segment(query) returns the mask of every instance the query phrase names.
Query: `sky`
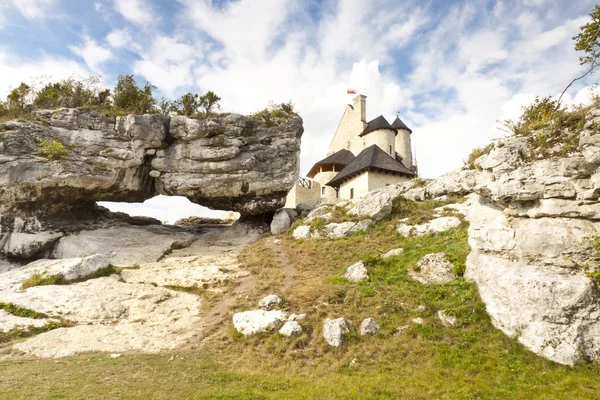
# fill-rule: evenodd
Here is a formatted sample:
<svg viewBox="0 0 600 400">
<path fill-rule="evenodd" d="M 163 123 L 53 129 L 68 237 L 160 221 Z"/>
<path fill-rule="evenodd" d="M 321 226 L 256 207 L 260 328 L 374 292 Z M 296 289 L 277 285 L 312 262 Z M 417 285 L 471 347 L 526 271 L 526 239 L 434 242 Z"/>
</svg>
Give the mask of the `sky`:
<svg viewBox="0 0 600 400">
<path fill-rule="evenodd" d="M 118 75 L 133 73 L 141 84 L 148 81 L 157 87 L 156 96 L 173 99 L 189 91 L 201 93 L 211 90 L 220 95 L 223 112 L 252 113 L 271 103 L 292 101 L 304 121 L 305 132 L 302 139 L 301 174 L 305 174 L 315 162 L 324 157 L 345 107 L 354 96 L 346 94 L 349 87 L 367 96 L 367 120 L 383 115 L 391 122 L 397 114 L 411 129 L 421 177 L 432 178 L 462 166 L 471 150 L 505 134 L 496 121 L 518 118 L 522 106 L 529 104 L 536 96 L 559 95 L 568 83 L 583 72 L 572 38 L 588 20 L 595 1 L 579 0 L 454 1 L 448 0 L 233 0 L 0 0 L 0 97 L 5 97 L 11 87 L 43 77 L 52 81 L 76 75 L 100 75 L 107 86 L 112 88 Z M 586 102 L 597 75 L 576 83 L 564 98 L 567 103 Z M 152 199 L 154 213 L 170 209 L 169 199 Z M 149 211 L 147 206 L 124 206 L 126 212 Z M 185 212 L 201 212 L 192 205 Z M 172 213 L 161 219 L 173 220 Z"/>
</svg>

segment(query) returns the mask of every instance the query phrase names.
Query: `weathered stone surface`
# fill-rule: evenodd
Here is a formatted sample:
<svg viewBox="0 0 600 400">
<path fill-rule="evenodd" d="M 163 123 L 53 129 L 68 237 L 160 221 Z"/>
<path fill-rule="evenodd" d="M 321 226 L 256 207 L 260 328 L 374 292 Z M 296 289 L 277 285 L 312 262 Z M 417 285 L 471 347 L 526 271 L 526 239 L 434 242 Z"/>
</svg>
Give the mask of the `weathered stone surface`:
<svg viewBox="0 0 600 400">
<path fill-rule="evenodd" d="M 280 334 L 287 337 L 299 336 L 298 335 L 302 334 L 303 330 L 301 326 L 297 321 L 289 320 L 279 329 L 279 334 Z"/>
<path fill-rule="evenodd" d="M 31 259 L 47 257 L 51 255 L 54 245 L 64 234 L 60 233 L 46 232 L 41 232 L 36 234 L 13 232 L 6 235 L 5 239 L 6 239 L 3 250 L 4 254 L 8 257 L 27 260 Z"/>
<path fill-rule="evenodd" d="M 233 317 L 233 323 L 236 330 L 244 335 L 250 335 L 258 333 L 271 331 L 279 327 L 286 320 L 287 316 L 285 312 L 278 310 L 267 311 L 260 309 L 262 310 L 255 310 L 237 313 Z"/>
<path fill-rule="evenodd" d="M 347 280 L 354 283 L 368 280 L 368 272 L 363 262 L 360 261 L 348 267 L 346 272 L 344 276 Z"/>
<path fill-rule="evenodd" d="M 349 214 L 363 217 L 367 217 L 375 221 L 378 221 L 384 218 L 390 214 L 392 210 L 392 196 L 384 189 L 370 191 L 365 195 L 351 202 L 348 212 Z"/>
<path fill-rule="evenodd" d="M 58 258 L 76 257 L 89 254 L 108 254 L 112 264 L 118 266 L 131 266 L 158 261 L 169 249 L 189 246 L 194 239 L 194 235 L 165 227 L 156 226 L 154 227 L 125 227 L 101 229 L 81 232 L 63 237 L 59 241 L 54 254 Z"/>
<path fill-rule="evenodd" d="M 296 239 L 304 239 L 308 238 L 310 233 L 311 228 L 312 227 L 303 225 L 296 228 L 295 228 L 292 234 L 292 236 Z"/>
<path fill-rule="evenodd" d="M 326 341 L 330 346 L 337 347 L 341 346 L 344 342 L 349 331 L 350 322 L 343 318 L 338 318 L 336 319 L 326 319 L 324 323 L 323 331 L 323 335 Z"/>
<path fill-rule="evenodd" d="M 458 217 L 451 216 L 442 217 L 436 218 L 422 224 L 414 225 L 409 225 L 402 223 L 398 225 L 397 230 L 398 233 L 406 237 L 418 237 L 434 233 L 443 232 L 458 226 L 462 223 Z"/>
<path fill-rule="evenodd" d="M 331 223 L 323 226 L 322 230 L 324 235 L 331 239 L 335 239 L 349 236 L 358 232 L 359 231 L 364 231 L 374 222 L 370 219 L 366 219 L 358 222 Z"/>
<path fill-rule="evenodd" d="M 273 294 L 271 294 L 260 300 L 259 304 L 258 304 L 261 309 L 264 310 L 268 311 L 272 310 L 277 307 L 282 303 L 282 299 L 278 296 Z"/>
<path fill-rule="evenodd" d="M 276 235 L 280 234 L 286 231 L 290 227 L 291 223 L 291 219 L 288 213 L 284 210 L 280 210 L 275 213 L 272 221 L 270 226 L 271 234 Z"/>
<path fill-rule="evenodd" d="M 365 319 L 361 322 L 359 329 L 361 336 L 367 336 L 374 335 L 378 332 L 379 328 L 379 326 L 374 318 L 370 317 Z"/>
<path fill-rule="evenodd" d="M 452 274 L 453 264 L 447 260 L 445 253 L 434 253 L 425 255 L 422 259 L 417 262 L 416 270 L 409 271 L 409 275 L 414 279 L 423 284 L 441 284 L 449 282 L 455 279 L 453 272 Z"/>
<path fill-rule="evenodd" d="M 36 319 L 17 316 L 13 315 L 9 313 L 4 310 L 0 309 L 0 332 L 9 332 L 17 328 L 26 329 L 30 327 L 41 327 L 45 326 L 48 322 L 48 320 L 44 318 L 40 319 Z"/>
<path fill-rule="evenodd" d="M 458 322 L 457 318 L 446 313 L 445 310 L 439 310 L 437 314 L 438 317 L 444 326 L 448 327 L 452 326 L 455 326 Z"/>
<path fill-rule="evenodd" d="M 384 259 L 395 256 L 401 255 L 404 251 L 404 249 L 402 248 L 396 248 L 398 249 L 393 249 L 381 255 L 381 258 Z"/>
</svg>

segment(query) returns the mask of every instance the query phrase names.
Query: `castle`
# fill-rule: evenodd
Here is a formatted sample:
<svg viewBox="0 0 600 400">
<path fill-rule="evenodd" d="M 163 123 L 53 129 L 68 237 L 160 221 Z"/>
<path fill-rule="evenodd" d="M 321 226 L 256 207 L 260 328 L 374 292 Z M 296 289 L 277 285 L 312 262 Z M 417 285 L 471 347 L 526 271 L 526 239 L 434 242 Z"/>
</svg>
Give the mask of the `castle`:
<svg viewBox="0 0 600 400">
<path fill-rule="evenodd" d="M 413 158 L 411 147 L 411 130 L 397 117 L 391 125 L 382 115 L 368 122 L 366 120 L 366 96 L 358 95 L 353 100 L 353 104 L 347 106 L 329 147 L 328 156 L 314 165 L 307 174 L 308 179 L 301 179 L 288 194 L 286 207 L 294 207 L 303 202 L 311 206 L 319 203 L 334 203 L 359 197 L 373 190 L 412 179 L 418 174 Z"/>
</svg>

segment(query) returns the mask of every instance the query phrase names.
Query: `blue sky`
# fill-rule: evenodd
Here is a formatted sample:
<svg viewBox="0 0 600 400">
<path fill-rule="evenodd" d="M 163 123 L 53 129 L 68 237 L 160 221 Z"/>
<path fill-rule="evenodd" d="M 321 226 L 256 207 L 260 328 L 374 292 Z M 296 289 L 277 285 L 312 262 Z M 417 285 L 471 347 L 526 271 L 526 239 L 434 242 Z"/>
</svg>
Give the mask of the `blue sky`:
<svg viewBox="0 0 600 400">
<path fill-rule="evenodd" d="M 495 121 L 519 116 L 520 107 L 531 102 L 535 95 L 556 95 L 582 70 L 571 39 L 586 21 L 595 1 L 543 0 L 499 1 L 287 0 L 182 0 L 170 1 L 148 0 L 0 0 L 0 96 L 4 97 L 10 87 L 43 75 L 55 80 L 75 75 L 99 74 L 110 88 L 119 74 L 135 73 L 141 83 L 147 80 L 158 87 L 157 96 L 173 98 L 187 92 L 213 90 L 221 96 L 224 110 L 246 113 L 261 109 L 270 102 L 293 100 L 305 123 L 300 172 L 305 174 L 314 162 L 325 156 L 331 138 L 346 104 L 351 100 L 345 89 L 351 86 L 367 96 L 367 118 L 374 118 L 381 114 L 390 120 L 397 112 L 412 130 L 421 174 L 431 178 L 461 166 L 473 147 L 481 146 L 502 135 Z M 571 88 L 567 102 L 585 101 L 595 76 Z"/>
</svg>

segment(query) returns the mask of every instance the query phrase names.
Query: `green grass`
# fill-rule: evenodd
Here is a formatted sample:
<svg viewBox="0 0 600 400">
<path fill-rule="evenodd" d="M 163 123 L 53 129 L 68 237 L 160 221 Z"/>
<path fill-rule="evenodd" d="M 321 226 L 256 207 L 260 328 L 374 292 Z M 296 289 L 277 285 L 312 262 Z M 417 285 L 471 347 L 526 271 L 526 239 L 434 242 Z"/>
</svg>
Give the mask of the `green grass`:
<svg viewBox="0 0 600 400">
<path fill-rule="evenodd" d="M 23 281 L 21 285 L 21 290 L 23 290 L 31 287 L 49 285 L 66 285 L 76 283 L 107 276 L 118 273 L 117 269 L 112 264 L 99 269 L 81 278 L 70 280 L 65 279 L 63 275 L 59 274 L 48 274 L 45 272 L 38 272 L 34 273 L 28 278 Z"/>
<path fill-rule="evenodd" d="M 514 339 L 503 334 L 491 324 L 475 285 L 460 278 L 443 285 L 423 285 L 409 278 L 408 272 L 424 254 L 443 251 L 457 267 L 463 267 L 469 250 L 466 223 L 450 231 L 417 238 L 404 238 L 395 233 L 395 225 L 400 218 L 414 218 L 434 207 L 435 203 L 412 204 L 395 201 L 394 215 L 370 228 L 364 234 L 336 240 L 308 240 L 297 242 L 287 235 L 281 236 L 282 243 L 274 247 L 270 236 L 246 248 L 240 255 L 240 263 L 252 273 L 256 283 L 253 290 L 237 298 L 231 311 L 252 310 L 263 296 L 281 288 L 285 275 L 282 257 L 294 265 L 294 284 L 281 292 L 289 312 L 308 314 L 301 322 L 305 333 L 290 340 L 274 333 L 245 337 L 235 333 L 227 314 L 220 331 L 203 347 L 158 355 L 125 355 L 117 360 L 96 353 L 56 360 L 0 361 L 0 398 L 23 399 L 41 398 L 262 399 L 588 399 L 597 399 L 600 392 L 600 371 L 597 364 L 578 365 L 572 368 L 553 363 L 528 351 Z M 322 336 L 323 319 L 343 317 L 352 320 L 353 328 L 346 344 L 339 348 L 328 347 Z M 341 278 L 347 266 L 359 260 L 365 261 L 371 278 L 366 282 L 352 284 Z M 375 317 L 381 328 L 377 335 L 364 338 L 356 334 L 358 325 L 365 317 Z M 442 309 L 460 321 L 455 327 L 444 327 L 435 314 Z M 383 260 L 378 255 L 398 247 L 405 248 L 402 254 Z M 423 325 L 410 324 L 416 316 L 424 319 Z M 395 333 L 397 327 L 410 326 L 401 333 Z M 357 364 L 349 366 L 354 358 Z"/>
<path fill-rule="evenodd" d="M 47 314 L 40 313 L 33 310 L 21 307 L 16 305 L 12 303 L 8 303 L 0 302 L 0 309 L 4 310 L 9 313 L 16 316 L 27 318 L 40 319 L 47 318 Z"/>
</svg>

